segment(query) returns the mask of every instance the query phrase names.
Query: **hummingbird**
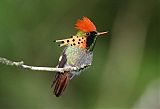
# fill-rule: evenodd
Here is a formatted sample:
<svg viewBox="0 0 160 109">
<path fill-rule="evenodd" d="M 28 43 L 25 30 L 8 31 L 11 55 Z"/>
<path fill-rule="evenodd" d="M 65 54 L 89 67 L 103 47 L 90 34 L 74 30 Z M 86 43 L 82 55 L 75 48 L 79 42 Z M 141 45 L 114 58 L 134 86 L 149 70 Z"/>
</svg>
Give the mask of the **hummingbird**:
<svg viewBox="0 0 160 109">
<path fill-rule="evenodd" d="M 53 92 L 57 98 L 58 97 L 61 96 L 64 91 L 68 85 L 69 81 L 75 76 L 80 74 L 80 72 L 90 66 L 91 66 L 93 58 L 93 50 L 95 46 L 96 42 L 98 36 L 103 35 L 109 33 L 107 32 L 98 32 L 95 25 L 91 22 L 89 18 L 85 17 L 83 17 L 83 18 L 76 21 L 75 27 L 78 31 L 76 35 L 74 35 L 70 38 L 68 38 L 60 40 L 56 40 L 54 41 L 60 43 L 59 47 L 65 46 L 65 47 L 59 58 L 59 61 L 57 66 L 55 67 L 59 68 L 72 67 L 76 67 L 79 69 L 75 71 L 64 71 L 63 73 L 61 72 L 56 72 L 54 81 L 53 82 L 51 86 L 52 87 L 54 87 L 54 91 Z"/>
</svg>

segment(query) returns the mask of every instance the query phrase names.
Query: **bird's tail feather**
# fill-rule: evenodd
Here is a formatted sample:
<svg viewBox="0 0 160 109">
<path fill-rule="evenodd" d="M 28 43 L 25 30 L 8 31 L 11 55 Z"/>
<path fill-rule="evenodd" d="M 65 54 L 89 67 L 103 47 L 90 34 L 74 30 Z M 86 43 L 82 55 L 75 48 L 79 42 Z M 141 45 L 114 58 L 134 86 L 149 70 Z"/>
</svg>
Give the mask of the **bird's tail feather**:
<svg viewBox="0 0 160 109">
<path fill-rule="evenodd" d="M 54 93 L 56 97 L 58 97 L 63 93 L 67 86 L 69 82 L 70 78 L 70 73 L 68 72 L 60 73 L 58 72 L 56 76 L 54 81 L 53 82 L 52 86 L 51 87 L 55 86 L 54 87 Z"/>
</svg>

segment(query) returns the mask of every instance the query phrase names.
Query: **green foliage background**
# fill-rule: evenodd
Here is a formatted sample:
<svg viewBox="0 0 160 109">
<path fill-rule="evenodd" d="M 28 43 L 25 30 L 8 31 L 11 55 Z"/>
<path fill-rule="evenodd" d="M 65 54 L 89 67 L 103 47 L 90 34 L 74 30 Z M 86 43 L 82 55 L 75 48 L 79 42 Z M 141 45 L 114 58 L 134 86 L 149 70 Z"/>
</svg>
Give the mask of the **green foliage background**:
<svg viewBox="0 0 160 109">
<path fill-rule="evenodd" d="M 160 13 L 159 15 L 160 7 L 160 0 L 88 0 L 47 0 L 49 1 L 41 0 L 0 0 L 0 56 L 12 60 L 19 61 L 23 60 L 26 64 L 40 66 L 51 66 L 55 67 L 58 61 L 59 56 L 63 48 L 59 48 L 52 40 L 66 38 L 76 33 L 74 26 L 76 20 L 82 18 L 82 16 L 87 16 L 94 22 L 97 27 L 98 31 L 109 31 L 109 35 L 106 37 L 102 37 L 98 39 L 94 53 L 94 60 L 92 66 L 80 75 L 74 78 L 70 83 L 68 88 L 60 98 L 56 98 L 52 93 L 52 89 L 50 88 L 54 75 L 52 72 L 44 72 L 30 71 L 0 64 L 0 109 L 79 109 L 140 109 L 140 102 L 151 83 L 156 82 L 157 86 L 154 90 L 158 90 L 159 86 L 160 60 L 160 53 L 159 49 L 160 45 Z M 153 93 L 157 97 L 147 103 L 143 103 L 141 107 L 148 105 L 154 101 L 155 105 L 151 105 L 152 109 L 159 109 L 155 106 L 160 106 L 160 93 Z"/>
</svg>

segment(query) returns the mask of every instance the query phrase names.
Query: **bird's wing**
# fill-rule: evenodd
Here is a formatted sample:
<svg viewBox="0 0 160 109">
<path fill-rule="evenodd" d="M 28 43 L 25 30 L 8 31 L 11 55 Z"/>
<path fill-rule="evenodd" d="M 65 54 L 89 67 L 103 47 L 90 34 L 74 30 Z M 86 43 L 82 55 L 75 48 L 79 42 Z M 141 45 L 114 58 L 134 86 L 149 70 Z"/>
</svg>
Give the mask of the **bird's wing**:
<svg viewBox="0 0 160 109">
<path fill-rule="evenodd" d="M 65 53 L 65 49 L 62 54 L 59 58 L 59 62 L 57 67 L 59 68 L 63 68 L 65 65 L 67 61 L 67 57 Z"/>
</svg>

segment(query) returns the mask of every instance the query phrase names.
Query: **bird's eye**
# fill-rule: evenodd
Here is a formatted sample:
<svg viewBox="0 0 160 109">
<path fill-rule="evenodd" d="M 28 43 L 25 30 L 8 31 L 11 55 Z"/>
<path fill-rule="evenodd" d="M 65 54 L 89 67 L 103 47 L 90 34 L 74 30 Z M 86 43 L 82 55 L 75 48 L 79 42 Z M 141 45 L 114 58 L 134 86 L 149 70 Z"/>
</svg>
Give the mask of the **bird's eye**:
<svg viewBox="0 0 160 109">
<path fill-rule="evenodd" d="M 86 32 L 86 35 L 89 36 L 91 34 L 88 32 Z"/>
</svg>

